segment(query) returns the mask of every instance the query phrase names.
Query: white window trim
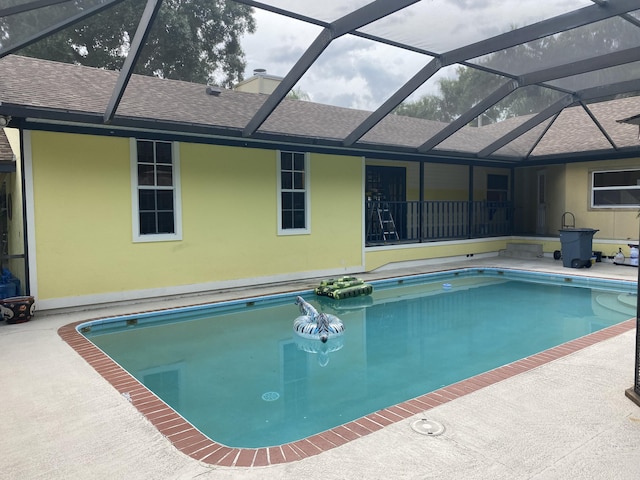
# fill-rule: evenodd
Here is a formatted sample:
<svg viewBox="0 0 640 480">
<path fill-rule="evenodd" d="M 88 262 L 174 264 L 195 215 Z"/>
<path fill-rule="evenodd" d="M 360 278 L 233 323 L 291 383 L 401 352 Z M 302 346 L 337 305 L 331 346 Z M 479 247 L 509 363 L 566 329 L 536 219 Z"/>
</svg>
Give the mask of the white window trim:
<svg viewBox="0 0 640 480">
<path fill-rule="evenodd" d="M 174 194 L 175 233 L 171 234 L 150 234 L 140 235 L 139 222 L 139 210 L 137 152 L 137 138 L 130 138 L 130 152 L 132 215 L 132 242 L 137 243 L 157 242 L 166 241 L 177 241 L 182 240 L 181 195 L 180 167 L 179 146 L 179 142 L 172 142 L 173 180 L 174 186 L 173 190 Z"/>
<path fill-rule="evenodd" d="M 310 193 L 310 156 L 308 152 L 303 152 L 291 150 L 276 150 L 277 193 L 277 233 L 279 236 L 292 235 L 306 235 L 311 234 Z M 302 229 L 282 229 L 282 222 L 281 179 L 281 152 L 304 153 L 305 183 L 305 222 L 306 228 Z"/>
<path fill-rule="evenodd" d="M 629 167 L 629 168 L 610 169 L 602 170 L 595 170 L 591 171 L 590 182 L 590 205 L 591 209 L 604 209 L 602 210 L 610 209 L 627 209 L 625 210 L 638 209 L 640 204 L 628 205 L 595 205 L 595 191 L 630 189 L 640 190 L 640 185 L 636 186 L 614 187 L 594 187 L 595 182 L 594 179 L 595 175 L 599 173 L 617 172 L 624 171 L 632 171 L 630 170 L 640 171 L 640 168 Z"/>
</svg>

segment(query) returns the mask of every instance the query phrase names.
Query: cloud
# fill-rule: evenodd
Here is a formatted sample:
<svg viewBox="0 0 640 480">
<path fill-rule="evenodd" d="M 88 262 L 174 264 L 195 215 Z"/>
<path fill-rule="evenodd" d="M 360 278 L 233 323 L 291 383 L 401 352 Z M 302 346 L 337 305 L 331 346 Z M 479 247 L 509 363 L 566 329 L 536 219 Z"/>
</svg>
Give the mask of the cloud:
<svg viewBox="0 0 640 480">
<path fill-rule="evenodd" d="M 247 70 L 244 77 L 250 76 L 252 71 L 257 68 L 266 68 L 271 75 L 284 76 L 291 68 L 313 41 L 322 29 L 316 26 L 261 10 L 255 8 L 255 16 L 257 27 L 255 34 L 244 36 L 241 43 L 246 55 L 247 63 Z"/>
<path fill-rule="evenodd" d="M 341 106 L 374 110 L 431 58 L 353 36 L 345 36 L 332 43 L 303 77 L 299 84 L 300 88 L 311 93 L 312 101 L 321 99 L 328 103 Z M 326 89 L 319 94 L 312 91 L 319 85 L 323 85 Z M 333 91 L 334 95 L 327 94 Z"/>
<path fill-rule="evenodd" d="M 296 87 L 309 94 L 312 101 L 340 106 L 372 110 L 376 108 L 431 58 L 429 57 L 353 36 L 347 35 L 333 41 L 300 80 Z M 284 77 L 300 58 L 322 29 L 318 27 L 267 12 L 256 10 L 257 32 L 244 38 L 242 43 L 247 59 L 245 78 L 251 76 L 254 69 L 263 68 L 270 74 Z"/>
</svg>

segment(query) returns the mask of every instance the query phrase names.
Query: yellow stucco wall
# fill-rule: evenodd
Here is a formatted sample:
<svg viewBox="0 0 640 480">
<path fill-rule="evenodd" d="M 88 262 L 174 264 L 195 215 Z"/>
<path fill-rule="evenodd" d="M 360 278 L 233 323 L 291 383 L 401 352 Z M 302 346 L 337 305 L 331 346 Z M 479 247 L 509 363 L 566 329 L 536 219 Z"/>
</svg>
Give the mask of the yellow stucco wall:
<svg viewBox="0 0 640 480">
<path fill-rule="evenodd" d="M 363 267 L 368 271 L 393 262 L 424 260 L 496 252 L 506 248 L 507 239 L 428 243 L 388 248 L 363 249 L 363 158 L 310 154 L 311 233 L 307 235 L 277 235 L 277 159 L 276 151 L 186 143 L 179 144 L 183 237 L 181 241 L 134 243 L 132 239 L 130 156 L 130 139 L 35 131 L 31 135 L 37 291 L 40 300 L 187 286 L 209 285 L 220 282 L 323 272 L 357 271 Z M 592 169 L 637 166 L 638 161 L 594 162 L 546 167 L 548 204 L 547 233 L 556 236 L 563 210 L 576 215 L 576 224 L 599 229 L 593 245 L 607 255 L 613 251 L 614 243 L 597 243 L 603 239 L 638 239 L 638 222 L 635 210 L 596 211 L 589 208 L 589 180 Z M 467 199 L 468 173 L 467 166 L 425 164 L 425 199 Z M 536 167 L 516 172 L 516 215 L 521 204 L 524 224 L 535 224 Z M 475 198 L 485 196 L 487 173 L 508 173 L 508 169 L 474 168 Z M 419 190 L 418 164 L 407 165 L 407 192 L 409 199 L 417 199 Z M 547 239 L 543 250 L 548 253 L 560 247 L 559 242 Z"/>
<path fill-rule="evenodd" d="M 459 165 L 451 165 L 431 163 L 426 163 L 424 169 L 424 188 L 425 186 L 424 199 L 427 201 L 461 201 L 468 201 L 469 176 L 469 170 L 467 166 Z"/>
<path fill-rule="evenodd" d="M 575 227 L 595 228 L 599 230 L 594 237 L 594 249 L 598 240 L 638 240 L 638 228 L 637 209 L 595 209 L 590 207 L 591 179 L 591 172 L 601 170 L 612 170 L 628 168 L 638 168 L 640 164 L 638 159 L 571 163 L 564 165 L 525 168 L 516 170 L 516 232 L 521 233 L 535 233 L 537 200 L 537 174 L 542 171 L 546 177 L 546 225 L 543 234 L 557 236 L 562 226 L 562 216 L 564 212 L 571 212 L 575 217 Z"/>
<path fill-rule="evenodd" d="M 33 132 L 31 136 L 34 196 L 34 207 L 38 285 L 39 298 L 63 297 L 129 288 L 137 284 L 134 277 L 145 274 L 137 271 L 143 261 L 131 247 L 131 195 L 128 139 Z M 157 268 L 154 274 L 161 275 Z"/>
<path fill-rule="evenodd" d="M 276 151 L 271 151 L 182 143 L 180 147 L 183 240 L 179 241 L 132 243 L 131 193 L 129 139 L 41 132 L 31 132 L 32 150 L 38 293 L 40 299 L 170 287 L 318 270 L 351 268 L 362 265 L 362 158 L 311 154 L 310 163 L 311 187 L 311 235 L 277 236 Z"/>
<path fill-rule="evenodd" d="M 622 239 L 637 240 L 639 232 L 638 209 L 634 208 L 620 209 L 593 209 L 590 205 L 591 172 L 601 170 L 613 170 L 631 167 L 637 169 L 640 165 L 640 160 L 634 159 L 617 161 L 580 163 L 568 164 L 566 168 L 566 209 L 576 215 L 576 226 L 600 229 L 594 238 Z"/>
<path fill-rule="evenodd" d="M 400 247 L 367 249 L 365 253 L 365 262 L 366 270 L 373 270 L 388 264 L 395 262 L 419 261 L 464 256 L 471 254 L 495 253 L 506 248 L 508 240 L 504 238 L 466 241 L 440 242 L 406 245 Z"/>
</svg>

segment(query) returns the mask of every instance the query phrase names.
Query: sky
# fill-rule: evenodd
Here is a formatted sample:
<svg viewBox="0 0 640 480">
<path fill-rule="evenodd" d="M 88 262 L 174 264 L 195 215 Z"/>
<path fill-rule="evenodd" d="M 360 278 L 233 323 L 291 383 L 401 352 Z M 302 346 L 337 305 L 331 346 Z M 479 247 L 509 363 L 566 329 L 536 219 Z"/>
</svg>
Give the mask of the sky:
<svg viewBox="0 0 640 480">
<path fill-rule="evenodd" d="M 407 42 L 430 51 L 443 52 L 528 24 L 592 4 L 591 0 L 564 0 L 545 5 L 545 9 L 540 9 L 540 0 L 424 0 L 364 29 L 399 41 Z M 374 110 L 433 58 L 429 56 L 400 49 L 350 35 L 346 35 L 333 41 L 295 87 L 308 94 L 314 102 L 367 110 Z M 245 79 L 251 77 L 254 69 L 266 69 L 268 74 L 284 77 L 321 31 L 320 27 L 255 8 L 255 15 L 257 27 L 255 34 L 243 36 L 242 43 L 247 62 Z M 329 22 L 347 13 L 345 5 L 363 6 L 368 0 L 325 0 L 318 2 L 295 0 L 270 0 L 265 2 L 281 8 L 290 8 L 300 13 Z M 442 69 L 408 99 L 413 101 L 424 94 L 438 94 L 438 79 L 455 77 L 455 65 Z"/>
<path fill-rule="evenodd" d="M 308 94 L 312 101 L 353 108 L 373 110 L 383 102 L 389 94 L 399 87 L 429 61 L 431 57 L 404 51 L 352 36 L 346 36 L 333 41 L 295 87 Z M 251 77 L 255 69 L 266 69 L 268 74 L 284 77 L 321 31 L 319 27 L 256 9 L 257 30 L 255 34 L 245 36 L 242 43 L 246 55 L 247 65 L 245 79 Z"/>
</svg>

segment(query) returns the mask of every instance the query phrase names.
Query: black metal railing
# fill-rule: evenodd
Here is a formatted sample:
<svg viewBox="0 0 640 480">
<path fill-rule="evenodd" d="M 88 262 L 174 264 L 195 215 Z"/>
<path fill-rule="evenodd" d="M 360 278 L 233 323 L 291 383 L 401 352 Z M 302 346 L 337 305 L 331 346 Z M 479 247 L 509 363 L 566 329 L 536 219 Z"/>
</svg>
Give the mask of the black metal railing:
<svg viewBox="0 0 640 480">
<path fill-rule="evenodd" d="M 513 226 L 512 202 L 464 201 L 416 201 L 398 202 L 368 201 L 366 220 L 366 245 L 370 246 L 386 244 L 411 243 L 499 236 L 512 234 Z"/>
</svg>

